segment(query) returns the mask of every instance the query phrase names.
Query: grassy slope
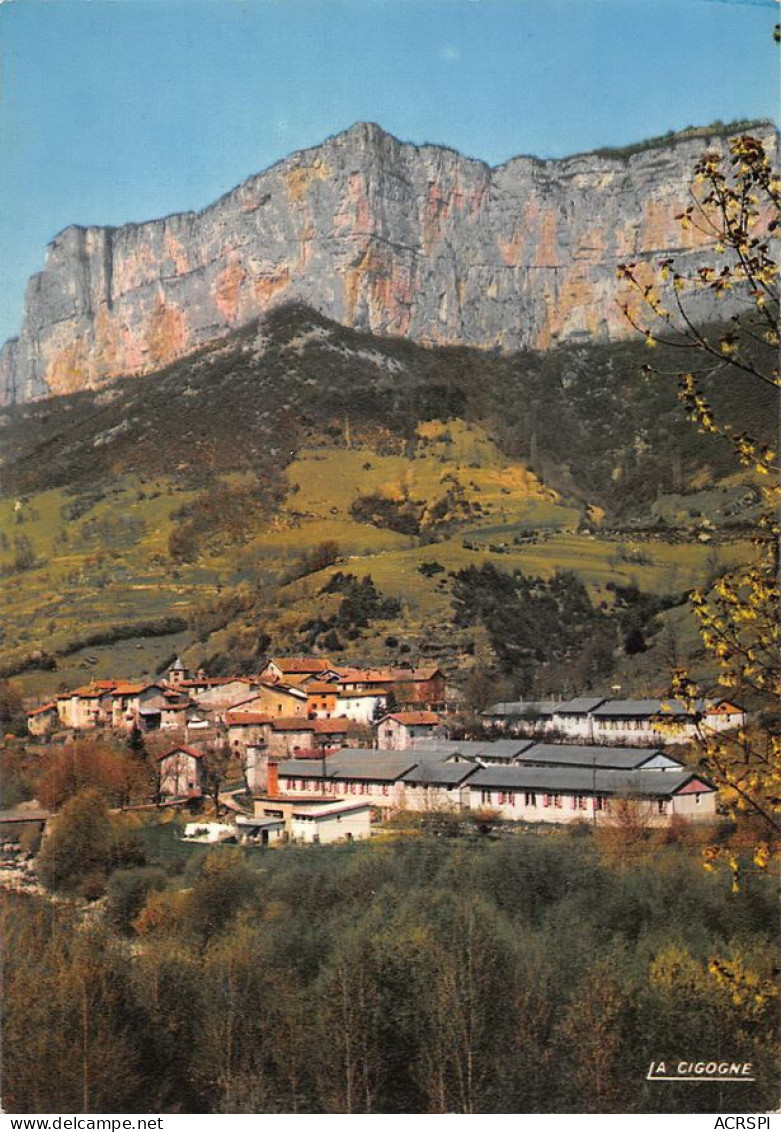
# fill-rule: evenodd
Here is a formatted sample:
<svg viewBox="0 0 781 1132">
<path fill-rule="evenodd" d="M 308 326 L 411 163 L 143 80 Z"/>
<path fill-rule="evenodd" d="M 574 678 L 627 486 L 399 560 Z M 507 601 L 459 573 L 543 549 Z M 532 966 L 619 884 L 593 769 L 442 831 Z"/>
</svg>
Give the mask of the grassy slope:
<svg viewBox="0 0 781 1132">
<path fill-rule="evenodd" d="M 338 598 L 317 593 L 336 569 L 373 577 L 380 590 L 403 600 L 402 625 L 379 625 L 359 647 L 363 654 L 381 648 L 381 637 L 400 628 L 413 642 L 449 620 L 449 588 L 442 573 L 428 578 L 418 571 L 422 563 L 437 561 L 449 572 L 491 559 L 501 567 L 549 577 L 558 569 L 571 569 L 585 579 L 596 601 L 611 601 L 607 582 L 662 593 L 682 590 L 703 581 L 717 554 L 724 566 L 745 556 L 746 544 L 730 543 L 715 550 L 708 545 L 631 540 L 575 532 L 582 510 L 567 505 L 518 462 L 509 462 L 479 427 L 456 421 L 423 424 L 413 459 L 379 453 L 367 447 L 303 449 L 287 469 L 290 492 L 270 524 L 262 519 L 242 546 L 211 545 L 192 563 L 172 565 L 166 550 L 174 512 L 195 495 L 164 478 L 142 484 L 136 477 L 122 477 L 77 520 L 65 521 L 61 512 L 73 501 L 60 488 L 29 497 L 16 524 L 11 500 L 0 501 L 0 519 L 10 533 L 25 532 L 43 563 L 39 568 L 2 578 L 0 598 L 8 612 L 6 632 L 21 652 L 40 647 L 52 652 L 90 631 L 172 615 L 188 616 L 192 609 L 265 570 L 283 573 L 291 561 L 321 541 L 336 540 L 342 553 L 337 566 L 283 586 L 263 628 L 290 646 L 302 621 L 335 608 Z M 457 478 L 467 501 L 481 506 L 482 515 L 430 536 L 435 540 L 421 546 L 419 539 L 353 520 L 349 507 L 359 495 L 377 493 L 398 497 L 405 489 L 411 497 L 431 504 L 443 495 L 442 477 Z M 59 661 L 56 673 L 30 672 L 20 678 L 26 692 L 44 693 L 64 683 L 120 672 L 150 674 L 171 651 L 187 646 L 187 633 L 89 647 Z M 196 659 L 226 645 L 233 627 L 190 654 Z M 516 545 L 512 538 L 528 538 L 533 530 L 537 541 Z M 59 541 L 66 529 L 67 546 Z"/>
<path fill-rule="evenodd" d="M 93 645 L 58 660 L 57 672 L 30 671 L 19 679 L 27 692 L 41 694 L 95 675 L 150 675 L 173 651 L 184 649 L 192 662 L 235 651 L 236 640 L 269 631 L 276 648 L 301 647 L 301 621 L 333 611 L 339 599 L 318 593 L 333 570 L 280 586 L 293 561 L 315 544 L 333 538 L 341 550 L 340 570 L 372 575 L 380 590 L 403 599 L 400 622 L 375 626 L 350 648 L 357 655 L 380 658 L 388 633 L 404 637 L 414 654 L 437 640 L 459 648 L 465 642 L 447 630 L 450 611 L 446 574 L 426 578 L 417 567 L 436 560 L 449 572 L 484 561 L 549 577 L 557 568 L 575 570 L 598 600 L 611 604 L 608 582 L 662 593 L 681 592 L 749 553 L 738 535 L 700 543 L 697 532 L 709 514 L 725 532 L 738 520 L 750 520 L 752 484 L 743 477 L 724 479 L 732 463 L 722 450 L 676 417 L 667 393 L 635 380 L 638 355 L 628 345 L 507 360 L 465 350 L 425 350 L 403 341 L 375 339 L 336 327 L 308 310 L 280 310 L 264 328 L 249 327 L 218 348 L 174 365 L 154 379 L 119 382 L 108 390 L 8 410 L 0 430 L 6 496 L 0 500 L 0 527 L 7 537 L 0 561 L 12 563 L 16 535 L 27 536 L 38 560 L 34 568 L 0 577 L 0 601 L 7 612 L 1 662 L 12 662 L 39 650 L 60 653 L 89 634 L 144 623 L 139 639 Z M 193 501 L 210 479 L 231 484 L 280 482 L 284 499 L 274 510 L 247 505 L 248 526 L 239 540 L 207 531 L 192 562 L 176 563 L 167 555 L 174 513 Z M 359 494 L 409 498 L 425 505 L 420 539 L 355 520 L 349 509 Z M 191 618 L 192 612 L 248 590 L 254 593 L 249 616 L 232 611 L 224 627 L 195 636 L 159 625 L 166 617 Z M 432 525 L 425 515 L 455 484 L 465 507 L 450 524 Z M 654 523 L 658 517 L 679 528 L 668 537 L 611 532 L 610 520 Z M 606 523 L 596 535 L 577 532 L 585 517 L 608 511 Z M 682 458 L 671 480 L 670 452 Z M 149 637 L 149 622 L 157 622 L 158 637 Z"/>
</svg>

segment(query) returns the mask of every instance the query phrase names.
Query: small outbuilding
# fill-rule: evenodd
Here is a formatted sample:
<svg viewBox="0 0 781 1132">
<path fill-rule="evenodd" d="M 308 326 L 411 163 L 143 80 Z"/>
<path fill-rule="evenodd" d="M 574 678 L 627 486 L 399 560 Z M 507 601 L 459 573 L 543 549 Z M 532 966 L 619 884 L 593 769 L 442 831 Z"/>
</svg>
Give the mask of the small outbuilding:
<svg viewBox="0 0 781 1132">
<path fill-rule="evenodd" d="M 283 818 L 238 816 L 235 823 L 235 835 L 238 842 L 243 845 L 251 845 L 268 846 L 283 840 L 285 832 L 285 822 Z"/>
<path fill-rule="evenodd" d="M 336 802 L 330 805 L 302 807 L 293 810 L 291 821 L 291 828 L 293 839 L 298 842 L 327 844 L 341 840 L 361 840 L 369 838 L 371 834 L 370 826 L 371 808 L 368 803 Z"/>
</svg>

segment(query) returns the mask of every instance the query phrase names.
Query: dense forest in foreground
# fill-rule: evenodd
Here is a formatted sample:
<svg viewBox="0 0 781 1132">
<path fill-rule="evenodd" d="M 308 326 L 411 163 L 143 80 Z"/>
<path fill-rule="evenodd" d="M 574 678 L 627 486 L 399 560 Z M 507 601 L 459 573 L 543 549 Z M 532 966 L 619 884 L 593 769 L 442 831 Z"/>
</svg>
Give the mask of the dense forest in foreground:
<svg viewBox="0 0 781 1132">
<path fill-rule="evenodd" d="M 5 941 L 3 1095 L 6 1112 L 70 1112 L 459 1113 L 767 1111 L 776 1104 L 778 1083 L 773 1048 L 776 909 L 774 880 L 748 865 L 735 892 L 729 871 L 706 872 L 694 833 L 581 827 L 566 831 L 502 830 L 492 834 L 398 831 L 363 845 L 256 852 L 222 847 L 176 859 L 147 851 L 146 863 L 114 870 L 98 903 L 18 895 L 6 897 L 2 928 Z M 757 1081 L 745 1084 L 662 1084 L 645 1080 L 651 1063 L 661 1059 L 751 1061 Z"/>
</svg>

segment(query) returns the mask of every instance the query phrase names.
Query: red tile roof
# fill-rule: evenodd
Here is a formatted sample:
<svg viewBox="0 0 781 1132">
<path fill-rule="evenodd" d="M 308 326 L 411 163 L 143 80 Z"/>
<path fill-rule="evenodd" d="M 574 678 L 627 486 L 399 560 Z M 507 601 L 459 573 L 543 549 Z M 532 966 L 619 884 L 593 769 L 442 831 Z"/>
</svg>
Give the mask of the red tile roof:
<svg viewBox="0 0 781 1132">
<path fill-rule="evenodd" d="M 346 734 L 349 728 L 349 720 L 345 717 L 340 718 L 322 719 L 313 720 L 315 732 L 319 734 Z"/>
<path fill-rule="evenodd" d="M 240 725 L 263 724 L 271 723 L 276 718 L 268 714 L 256 712 L 250 712 L 228 711 L 225 716 L 227 725 Z"/>
<path fill-rule="evenodd" d="M 290 731 L 315 731 L 315 721 L 302 717 L 273 717 L 272 729 L 279 732 Z"/>
<path fill-rule="evenodd" d="M 33 716 L 54 710 L 55 711 L 57 710 L 55 702 L 50 702 L 31 710 L 26 713 L 28 717 Z"/>
<path fill-rule="evenodd" d="M 119 697 L 137 695 L 148 689 L 156 688 L 161 691 L 163 690 L 162 685 L 155 683 L 119 683 L 112 689 L 111 694 Z"/>
<path fill-rule="evenodd" d="M 392 719 L 397 722 L 404 725 L 435 725 L 441 722 L 441 718 L 437 713 L 428 711 L 409 711 L 390 713 L 382 718 L 387 719 Z"/>
<path fill-rule="evenodd" d="M 170 757 L 182 753 L 192 757 L 200 759 L 204 758 L 204 753 L 190 747 L 184 746 L 177 746 L 158 756 L 158 762 Z"/>
</svg>

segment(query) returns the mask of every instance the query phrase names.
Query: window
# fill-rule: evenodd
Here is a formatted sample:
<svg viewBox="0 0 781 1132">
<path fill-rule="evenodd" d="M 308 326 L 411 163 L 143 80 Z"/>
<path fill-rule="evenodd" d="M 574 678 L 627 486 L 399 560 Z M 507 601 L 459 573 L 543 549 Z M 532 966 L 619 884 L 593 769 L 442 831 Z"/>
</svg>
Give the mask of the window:
<svg viewBox="0 0 781 1132">
<path fill-rule="evenodd" d="M 701 797 L 702 797 L 700 793 L 696 793 L 695 796 L 695 805 L 699 805 L 701 802 Z"/>
<path fill-rule="evenodd" d="M 667 802 L 663 799 L 659 799 L 657 802 L 657 810 L 659 814 L 665 814 L 667 811 Z"/>
<path fill-rule="evenodd" d="M 600 811 L 606 809 L 606 801 L 603 797 L 599 796 L 594 799 L 594 806 L 595 810 Z"/>
<path fill-rule="evenodd" d="M 551 798 L 549 794 L 544 794 L 542 802 L 543 807 L 549 807 L 551 804 Z"/>
<path fill-rule="evenodd" d="M 383 784 L 382 789 L 382 794 L 386 797 L 389 793 L 389 788 L 388 784 Z"/>
<path fill-rule="evenodd" d="M 525 805 L 529 807 L 536 807 L 537 803 L 536 793 L 532 792 L 525 792 Z"/>
<path fill-rule="evenodd" d="M 557 808 L 561 808 L 563 804 L 561 795 L 557 794 L 553 794 L 553 805 Z"/>
<path fill-rule="evenodd" d="M 511 791 L 506 794 L 506 800 L 509 805 L 514 806 L 515 802 L 515 793 Z"/>
<path fill-rule="evenodd" d="M 490 790 L 483 789 L 481 792 L 481 804 L 490 804 L 492 799 L 491 792 Z"/>
</svg>

